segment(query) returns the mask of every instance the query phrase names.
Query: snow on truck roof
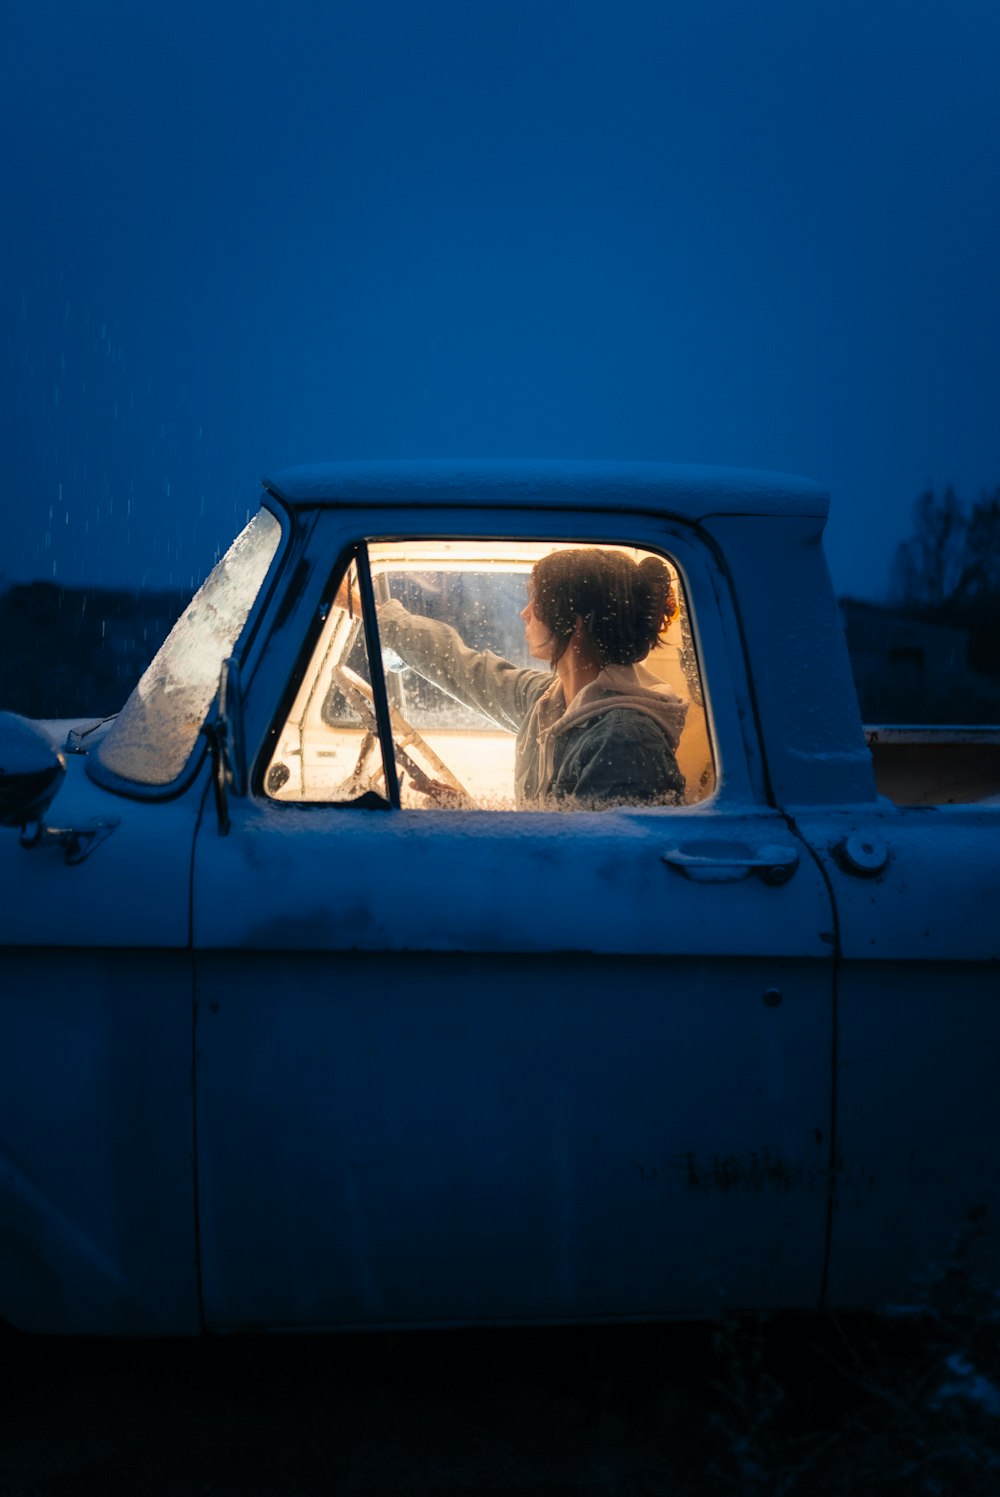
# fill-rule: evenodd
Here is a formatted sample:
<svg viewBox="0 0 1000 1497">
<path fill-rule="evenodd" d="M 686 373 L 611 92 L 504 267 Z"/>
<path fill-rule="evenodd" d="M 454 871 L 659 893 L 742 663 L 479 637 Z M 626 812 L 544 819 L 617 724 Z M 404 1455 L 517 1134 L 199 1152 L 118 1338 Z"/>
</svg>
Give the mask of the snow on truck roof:
<svg viewBox="0 0 1000 1497">
<path fill-rule="evenodd" d="M 261 481 L 266 490 L 293 506 L 335 506 L 348 505 L 519 507 L 565 509 L 642 510 L 699 521 L 711 515 L 826 516 L 829 502 L 825 489 L 809 479 L 756 470 L 646 462 L 534 460 L 461 460 L 349 461 L 297 466 Z"/>
</svg>

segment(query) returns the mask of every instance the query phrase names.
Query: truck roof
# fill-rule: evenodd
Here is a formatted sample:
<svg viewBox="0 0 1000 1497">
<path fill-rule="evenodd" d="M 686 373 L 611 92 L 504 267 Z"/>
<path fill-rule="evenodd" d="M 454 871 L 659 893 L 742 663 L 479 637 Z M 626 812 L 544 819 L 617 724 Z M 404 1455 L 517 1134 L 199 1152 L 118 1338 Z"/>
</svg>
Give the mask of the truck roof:
<svg viewBox="0 0 1000 1497">
<path fill-rule="evenodd" d="M 808 479 L 758 470 L 654 462 L 545 460 L 415 460 L 347 461 L 295 466 L 262 481 L 265 489 L 292 506 L 458 506 L 567 509 L 640 510 L 698 521 L 713 515 L 788 516 L 826 518 L 829 501 L 824 487 Z"/>
</svg>

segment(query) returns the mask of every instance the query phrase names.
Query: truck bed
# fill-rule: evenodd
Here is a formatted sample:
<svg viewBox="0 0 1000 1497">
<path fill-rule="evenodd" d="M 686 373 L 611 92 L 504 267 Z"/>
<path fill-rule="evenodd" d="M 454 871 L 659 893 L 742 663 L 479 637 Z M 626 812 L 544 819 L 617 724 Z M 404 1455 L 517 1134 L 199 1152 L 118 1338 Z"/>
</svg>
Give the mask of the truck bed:
<svg viewBox="0 0 1000 1497">
<path fill-rule="evenodd" d="M 909 806 L 967 804 L 1000 799 L 1000 726 L 866 726 L 865 733 L 873 758 L 878 791 L 898 805 Z"/>
</svg>

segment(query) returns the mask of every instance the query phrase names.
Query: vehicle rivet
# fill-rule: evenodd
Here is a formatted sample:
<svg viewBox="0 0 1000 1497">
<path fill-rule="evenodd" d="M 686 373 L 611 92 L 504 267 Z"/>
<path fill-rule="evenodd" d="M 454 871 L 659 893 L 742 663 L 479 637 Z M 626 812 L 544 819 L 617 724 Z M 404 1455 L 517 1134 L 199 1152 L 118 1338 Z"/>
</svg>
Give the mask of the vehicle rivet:
<svg viewBox="0 0 1000 1497">
<path fill-rule="evenodd" d="M 763 1001 L 767 1007 L 777 1007 L 783 1002 L 783 993 L 779 988 L 773 987 L 768 987 L 763 994 Z"/>
</svg>

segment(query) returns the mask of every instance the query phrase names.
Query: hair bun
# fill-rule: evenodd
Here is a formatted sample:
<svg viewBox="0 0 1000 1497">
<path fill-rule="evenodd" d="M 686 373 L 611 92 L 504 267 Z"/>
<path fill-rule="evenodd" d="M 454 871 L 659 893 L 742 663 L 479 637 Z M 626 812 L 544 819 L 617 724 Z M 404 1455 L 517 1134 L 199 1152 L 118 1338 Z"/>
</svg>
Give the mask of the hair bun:
<svg viewBox="0 0 1000 1497">
<path fill-rule="evenodd" d="M 658 557 L 647 555 L 640 561 L 638 570 L 649 591 L 650 615 L 657 633 L 661 632 L 676 616 L 678 609 L 677 600 L 670 571 L 664 562 Z"/>
<path fill-rule="evenodd" d="M 630 665 L 644 659 L 678 611 L 671 571 L 661 558 L 647 554 L 638 564 L 622 551 L 593 547 L 562 549 L 538 560 L 532 571 L 533 605 L 535 614 L 550 631 L 557 644 L 551 660 L 555 664 L 568 644 L 577 619 L 582 619 L 601 665 Z"/>
</svg>

